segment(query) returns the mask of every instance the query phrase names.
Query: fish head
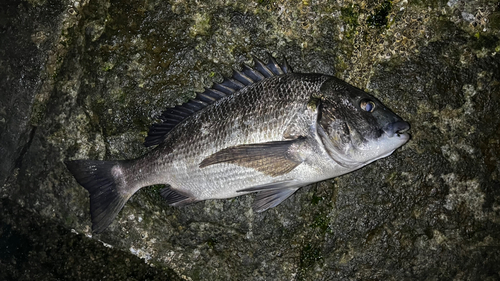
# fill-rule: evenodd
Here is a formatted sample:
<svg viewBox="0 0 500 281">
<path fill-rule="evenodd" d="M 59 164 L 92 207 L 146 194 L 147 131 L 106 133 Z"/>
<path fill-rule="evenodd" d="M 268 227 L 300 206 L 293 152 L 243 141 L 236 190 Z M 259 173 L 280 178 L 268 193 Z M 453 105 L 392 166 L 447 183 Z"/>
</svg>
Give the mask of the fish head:
<svg viewBox="0 0 500 281">
<path fill-rule="evenodd" d="M 406 132 L 411 126 L 394 113 L 373 96 L 336 78 L 332 77 L 322 85 L 320 92 L 321 100 L 318 110 L 317 131 L 325 149 L 331 158 L 341 166 L 355 169 L 389 155 L 396 149 L 406 143 L 411 136 Z"/>
</svg>

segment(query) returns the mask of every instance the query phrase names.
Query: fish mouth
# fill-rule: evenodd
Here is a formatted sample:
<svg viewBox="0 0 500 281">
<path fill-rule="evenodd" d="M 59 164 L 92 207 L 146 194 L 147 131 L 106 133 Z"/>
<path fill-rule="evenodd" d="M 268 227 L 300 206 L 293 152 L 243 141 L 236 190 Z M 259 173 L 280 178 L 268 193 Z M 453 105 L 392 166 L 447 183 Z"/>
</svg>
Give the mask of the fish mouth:
<svg viewBox="0 0 500 281">
<path fill-rule="evenodd" d="M 408 132 L 410 128 L 410 124 L 408 122 L 402 121 L 395 121 L 397 122 L 390 123 L 383 128 L 383 130 L 388 137 L 391 138 L 395 136 L 399 138 L 408 139 L 409 139 L 410 135 L 406 132 Z"/>
</svg>

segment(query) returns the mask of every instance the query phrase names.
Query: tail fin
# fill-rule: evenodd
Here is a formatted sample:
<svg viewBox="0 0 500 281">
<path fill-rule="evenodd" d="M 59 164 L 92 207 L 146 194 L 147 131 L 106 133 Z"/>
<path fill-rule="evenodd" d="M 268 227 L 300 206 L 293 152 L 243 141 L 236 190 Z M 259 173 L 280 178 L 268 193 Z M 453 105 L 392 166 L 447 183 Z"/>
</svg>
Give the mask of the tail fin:
<svg viewBox="0 0 500 281">
<path fill-rule="evenodd" d="M 122 161 L 108 161 L 86 160 L 76 160 L 74 161 L 66 161 L 65 164 L 74 176 L 78 183 L 84 187 L 89 192 L 90 198 L 90 207 L 92 222 L 92 229 L 94 233 L 99 233 L 106 229 L 112 222 L 132 194 L 125 189 L 123 175 L 120 168 Z"/>
</svg>

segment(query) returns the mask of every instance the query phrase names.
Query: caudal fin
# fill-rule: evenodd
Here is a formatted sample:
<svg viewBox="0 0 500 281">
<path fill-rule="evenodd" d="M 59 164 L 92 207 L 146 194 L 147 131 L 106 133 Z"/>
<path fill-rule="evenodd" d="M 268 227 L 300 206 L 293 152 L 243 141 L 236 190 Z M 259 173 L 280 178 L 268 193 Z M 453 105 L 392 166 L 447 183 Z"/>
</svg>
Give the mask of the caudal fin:
<svg viewBox="0 0 500 281">
<path fill-rule="evenodd" d="M 120 167 L 120 161 L 74 160 L 76 161 L 66 161 L 65 164 L 74 176 L 78 183 L 84 187 L 89 192 L 90 198 L 90 207 L 92 222 L 92 229 L 94 233 L 99 233 L 106 229 L 112 222 L 131 195 L 126 189 Z"/>
</svg>

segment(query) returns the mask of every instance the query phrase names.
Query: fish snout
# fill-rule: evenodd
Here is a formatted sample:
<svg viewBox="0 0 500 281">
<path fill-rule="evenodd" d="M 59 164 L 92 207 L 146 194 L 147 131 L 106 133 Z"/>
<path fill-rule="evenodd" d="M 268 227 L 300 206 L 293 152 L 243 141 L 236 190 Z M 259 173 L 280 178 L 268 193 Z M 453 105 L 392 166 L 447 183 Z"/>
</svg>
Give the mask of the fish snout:
<svg viewBox="0 0 500 281">
<path fill-rule="evenodd" d="M 386 126 L 385 126 L 383 130 L 389 137 L 393 137 L 395 134 L 399 136 L 399 135 L 404 133 L 410 129 L 410 125 L 408 122 L 402 121 L 395 121 L 397 122 L 390 123 Z"/>
</svg>

